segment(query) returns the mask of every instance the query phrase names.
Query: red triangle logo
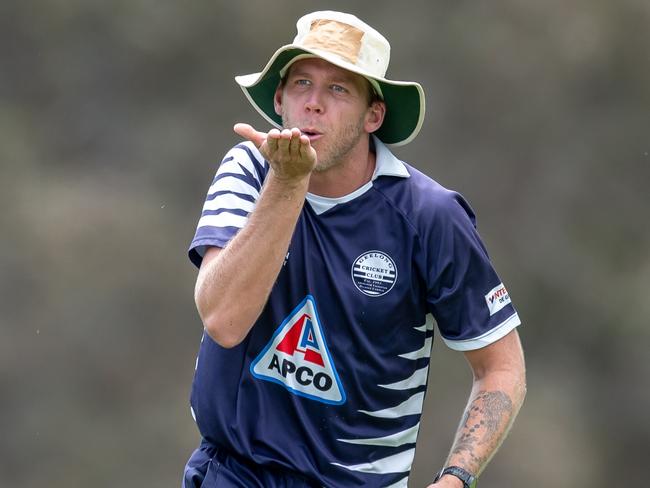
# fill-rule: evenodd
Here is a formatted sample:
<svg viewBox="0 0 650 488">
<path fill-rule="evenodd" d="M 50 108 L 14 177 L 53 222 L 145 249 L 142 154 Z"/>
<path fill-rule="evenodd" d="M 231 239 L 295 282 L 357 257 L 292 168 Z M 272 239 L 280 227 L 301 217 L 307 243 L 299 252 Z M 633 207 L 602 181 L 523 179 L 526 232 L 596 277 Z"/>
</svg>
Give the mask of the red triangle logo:
<svg viewBox="0 0 650 488">
<path fill-rule="evenodd" d="M 332 404 L 340 404 L 345 402 L 345 394 L 328 349 L 323 330 L 317 312 L 314 298 L 309 294 L 290 314 L 276 330 L 269 343 L 253 362 L 250 368 L 251 372 L 256 378 L 278 383 L 297 395 Z"/>
<path fill-rule="evenodd" d="M 312 318 L 306 313 L 299 318 L 276 347 L 276 349 L 289 355 L 293 355 L 297 352 L 303 353 L 305 361 L 324 366 L 323 360 L 316 342 L 314 338 L 314 333 L 312 327 Z"/>
</svg>

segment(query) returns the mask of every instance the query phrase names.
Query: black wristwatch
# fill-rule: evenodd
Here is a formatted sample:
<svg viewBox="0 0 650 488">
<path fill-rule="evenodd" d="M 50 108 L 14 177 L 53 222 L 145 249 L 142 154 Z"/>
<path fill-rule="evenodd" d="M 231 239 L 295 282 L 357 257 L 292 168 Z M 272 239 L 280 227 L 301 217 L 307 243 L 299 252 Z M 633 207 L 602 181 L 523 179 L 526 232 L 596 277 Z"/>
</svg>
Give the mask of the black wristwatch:
<svg viewBox="0 0 650 488">
<path fill-rule="evenodd" d="M 438 481 L 441 477 L 448 474 L 456 477 L 460 479 L 463 483 L 464 488 L 475 488 L 477 485 L 477 478 L 473 475 L 464 469 L 457 466 L 449 466 L 442 469 L 436 476 L 433 481 L 434 483 Z"/>
</svg>

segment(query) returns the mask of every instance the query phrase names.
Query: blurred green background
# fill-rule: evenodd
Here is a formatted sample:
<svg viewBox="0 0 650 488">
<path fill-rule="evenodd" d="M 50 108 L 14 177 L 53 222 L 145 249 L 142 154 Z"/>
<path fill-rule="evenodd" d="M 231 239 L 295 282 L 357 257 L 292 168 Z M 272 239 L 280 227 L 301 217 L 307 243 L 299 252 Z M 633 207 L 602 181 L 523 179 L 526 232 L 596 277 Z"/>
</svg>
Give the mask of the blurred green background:
<svg viewBox="0 0 650 488">
<path fill-rule="evenodd" d="M 276 48 L 294 38 L 297 17 L 312 10 L 332 8 L 357 14 L 387 36 L 392 43 L 391 79 L 420 80 L 427 94 L 427 116 L 419 138 L 395 154 L 467 197 L 478 214 L 479 229 L 525 324 L 519 329 L 527 353 L 529 389 L 527 400 L 509 438 L 481 479 L 481 487 L 573 487 L 646 486 L 649 445 L 650 231 L 650 2 L 645 0 L 453 1 L 219 1 L 86 0 L 8 1 L 0 2 L 0 432 L 0 485 L 26 487 L 179 487 L 182 467 L 199 440 L 187 403 L 202 328 L 192 300 L 196 271 L 185 257 L 209 183 L 224 152 L 238 140 L 231 127 L 239 120 L 266 127 L 233 81 L 233 75 L 259 71 Z M 472 380 L 463 357 L 436 341 L 425 413 L 410 487 L 423 487 L 443 463 Z"/>
</svg>

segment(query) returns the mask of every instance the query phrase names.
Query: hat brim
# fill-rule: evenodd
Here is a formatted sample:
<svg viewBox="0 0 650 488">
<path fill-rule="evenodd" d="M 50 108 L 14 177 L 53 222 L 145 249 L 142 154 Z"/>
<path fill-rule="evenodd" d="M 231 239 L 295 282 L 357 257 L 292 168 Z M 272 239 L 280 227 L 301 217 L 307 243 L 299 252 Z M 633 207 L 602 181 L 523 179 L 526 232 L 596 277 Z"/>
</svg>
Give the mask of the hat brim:
<svg viewBox="0 0 650 488">
<path fill-rule="evenodd" d="M 383 143 L 394 146 L 404 145 L 412 141 L 421 129 L 425 113 L 425 98 L 423 89 L 418 83 L 412 82 L 389 80 L 374 76 L 326 52 L 308 49 L 294 45 L 287 45 L 278 49 L 261 72 L 234 77 L 237 82 L 254 108 L 275 127 L 282 128 L 281 116 L 275 112 L 273 100 L 276 89 L 281 79 L 281 71 L 298 56 L 313 56 L 321 58 L 338 66 L 375 81 L 379 84 L 387 110 L 382 126 L 374 133 Z"/>
</svg>

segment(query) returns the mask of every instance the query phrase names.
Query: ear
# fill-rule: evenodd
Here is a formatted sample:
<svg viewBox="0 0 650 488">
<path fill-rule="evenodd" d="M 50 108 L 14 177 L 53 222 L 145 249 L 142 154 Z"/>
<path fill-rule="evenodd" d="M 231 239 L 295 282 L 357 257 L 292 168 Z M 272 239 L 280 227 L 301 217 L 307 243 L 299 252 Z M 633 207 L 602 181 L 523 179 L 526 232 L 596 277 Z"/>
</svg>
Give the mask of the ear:
<svg viewBox="0 0 650 488">
<path fill-rule="evenodd" d="M 281 82 L 276 89 L 275 93 L 274 94 L 274 109 L 277 115 L 282 116 L 282 101 L 283 89 L 283 85 Z"/>
<path fill-rule="evenodd" d="M 371 106 L 367 110 L 365 120 L 365 128 L 368 133 L 372 133 L 379 129 L 383 122 L 385 116 L 386 110 L 386 104 L 382 101 L 374 101 Z"/>
</svg>

